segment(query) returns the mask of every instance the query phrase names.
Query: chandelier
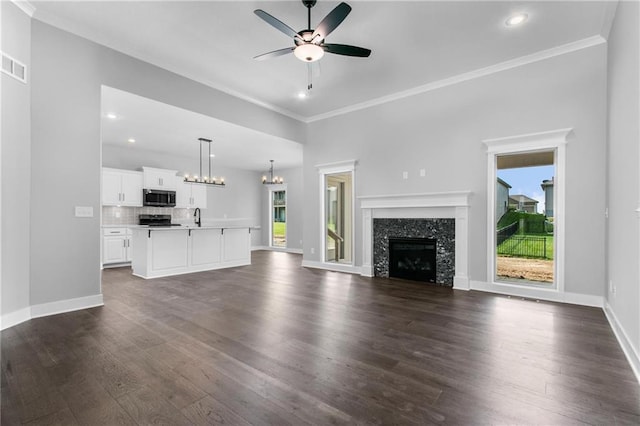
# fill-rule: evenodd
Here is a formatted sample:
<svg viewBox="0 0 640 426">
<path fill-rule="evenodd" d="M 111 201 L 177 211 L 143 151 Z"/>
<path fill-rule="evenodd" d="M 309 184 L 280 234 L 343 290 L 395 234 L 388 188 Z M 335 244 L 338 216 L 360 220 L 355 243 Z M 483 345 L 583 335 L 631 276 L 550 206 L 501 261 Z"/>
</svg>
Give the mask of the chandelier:
<svg viewBox="0 0 640 426">
<path fill-rule="evenodd" d="M 270 160 L 269 178 L 268 180 L 266 175 L 262 175 L 262 183 L 266 185 L 273 184 L 281 184 L 284 182 L 283 177 L 279 177 L 274 175 L 274 160 Z"/>
<path fill-rule="evenodd" d="M 211 175 L 211 163 L 214 156 L 211 152 L 211 139 L 200 138 L 198 139 L 200 146 L 199 175 L 193 175 L 185 174 L 184 178 L 184 182 L 205 184 L 212 185 L 223 186 L 225 185 L 225 181 L 224 177 L 217 178 L 217 177 Z M 202 166 L 203 144 L 208 144 L 208 175 L 203 177 Z"/>
</svg>

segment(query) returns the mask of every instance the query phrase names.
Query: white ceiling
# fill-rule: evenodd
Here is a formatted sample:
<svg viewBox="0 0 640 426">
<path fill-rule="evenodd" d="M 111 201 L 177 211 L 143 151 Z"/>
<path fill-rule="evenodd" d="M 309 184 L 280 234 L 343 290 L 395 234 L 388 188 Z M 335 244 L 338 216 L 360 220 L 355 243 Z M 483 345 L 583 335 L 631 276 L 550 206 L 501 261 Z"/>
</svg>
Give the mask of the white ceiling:
<svg viewBox="0 0 640 426">
<path fill-rule="evenodd" d="M 357 105 L 417 88 L 507 61 L 595 36 L 607 37 L 616 2 L 578 1 L 371 1 L 347 0 L 354 10 L 326 40 L 330 43 L 350 44 L 373 49 L 370 58 L 356 58 L 327 54 L 320 60 L 320 74 L 313 78 L 314 88 L 306 100 L 296 96 L 307 87 L 307 65 L 290 55 L 259 62 L 252 59 L 256 55 L 292 45 L 292 40 L 257 17 L 252 11 L 261 8 L 298 31 L 306 26 L 306 9 L 300 1 L 42 1 L 34 2 L 35 18 L 148 62 L 301 120 L 310 121 Z M 136 148 L 183 155 L 192 149 L 195 156 L 198 137 L 213 138 L 216 165 L 262 171 L 270 158 L 275 159 L 278 169 L 302 165 L 301 145 L 112 89 L 106 88 L 104 92 L 103 113 L 113 111 L 122 117 L 116 121 L 103 118 L 103 144 L 126 145 L 129 137 L 136 137 Z M 312 10 L 313 27 L 340 2 L 320 0 Z M 514 12 L 526 12 L 529 18 L 525 25 L 509 29 L 504 22 Z"/>
<path fill-rule="evenodd" d="M 300 166 L 302 162 L 302 144 L 266 134 L 240 126 L 116 89 L 102 86 L 102 143 L 108 145 L 162 153 L 177 156 L 199 158 L 199 137 L 213 140 L 211 149 L 214 156 L 213 163 L 215 167 L 224 167 L 258 171 L 266 171 L 269 167 L 269 159 L 275 159 L 275 168 L 280 169 Z M 203 158 L 207 159 L 208 147 L 203 144 Z M 112 113 L 117 117 L 113 120 L 106 115 Z M 128 142 L 131 137 L 136 141 L 132 144 Z"/>
<path fill-rule="evenodd" d="M 261 8 L 297 30 L 306 28 L 306 9 L 300 1 L 234 1 L 110 1 L 32 2 L 36 9 L 34 17 L 107 46 L 196 80 L 303 120 L 454 76 L 593 36 L 606 34 L 611 16 L 611 2 L 577 1 L 496 1 L 348 1 L 354 10 L 326 41 L 372 48 L 371 58 L 353 58 L 328 54 L 320 60 L 321 74 L 314 79 L 314 88 L 310 97 L 301 101 L 297 96 L 307 85 L 307 65 L 290 55 L 257 62 L 252 56 L 292 45 L 292 40 L 264 22 L 252 12 Z M 312 27 L 339 3 L 320 0 L 312 10 Z M 519 28 L 507 28 L 503 23 L 513 12 L 527 12 L 529 21 Z"/>
</svg>

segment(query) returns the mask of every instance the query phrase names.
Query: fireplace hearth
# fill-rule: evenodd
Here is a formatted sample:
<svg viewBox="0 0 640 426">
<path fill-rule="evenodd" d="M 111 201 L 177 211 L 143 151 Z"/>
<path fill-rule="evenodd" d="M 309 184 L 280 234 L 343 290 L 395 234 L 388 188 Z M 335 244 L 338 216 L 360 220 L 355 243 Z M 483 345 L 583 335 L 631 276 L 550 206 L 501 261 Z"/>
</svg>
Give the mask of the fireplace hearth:
<svg viewBox="0 0 640 426">
<path fill-rule="evenodd" d="M 389 238 L 389 276 L 417 281 L 436 283 L 436 240 L 427 238 Z"/>
</svg>

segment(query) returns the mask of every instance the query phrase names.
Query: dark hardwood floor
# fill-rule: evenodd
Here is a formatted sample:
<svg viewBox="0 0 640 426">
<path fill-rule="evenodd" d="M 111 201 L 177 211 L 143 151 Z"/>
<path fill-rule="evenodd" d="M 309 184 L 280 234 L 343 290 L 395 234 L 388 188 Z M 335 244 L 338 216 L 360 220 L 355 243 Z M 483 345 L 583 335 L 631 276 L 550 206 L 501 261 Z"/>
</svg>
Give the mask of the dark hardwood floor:
<svg viewBox="0 0 640 426">
<path fill-rule="evenodd" d="M 29 321 L 2 332 L 2 425 L 232 424 L 236 425 L 368 424 L 640 424 L 640 389 L 601 309 L 517 299 L 476 292 L 465 292 L 400 280 L 372 279 L 346 274 L 300 268 L 301 256 L 274 252 L 254 252 L 252 266 L 150 280 L 133 277 L 128 268 L 104 270 L 103 279 L 105 306 Z"/>
</svg>

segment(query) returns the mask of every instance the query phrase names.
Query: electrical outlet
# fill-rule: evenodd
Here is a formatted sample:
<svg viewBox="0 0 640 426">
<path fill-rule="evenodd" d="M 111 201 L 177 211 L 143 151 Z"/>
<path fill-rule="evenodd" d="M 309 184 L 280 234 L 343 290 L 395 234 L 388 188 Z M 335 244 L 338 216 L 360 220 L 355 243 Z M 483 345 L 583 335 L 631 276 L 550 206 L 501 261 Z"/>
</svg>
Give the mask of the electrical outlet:
<svg viewBox="0 0 640 426">
<path fill-rule="evenodd" d="M 426 175 L 426 170 L 424 169 L 420 169 L 419 173 L 420 177 L 425 177 Z"/>
<path fill-rule="evenodd" d="M 408 173 L 407 171 L 403 171 L 402 175 L 404 180 L 408 179 Z"/>
<path fill-rule="evenodd" d="M 613 284 L 612 280 L 609 280 L 609 289 L 610 293 L 615 294 L 616 292 L 616 288 Z"/>
<path fill-rule="evenodd" d="M 311 254 L 315 254 L 315 248 L 311 247 L 313 248 L 310 248 L 310 250 Z"/>
</svg>

